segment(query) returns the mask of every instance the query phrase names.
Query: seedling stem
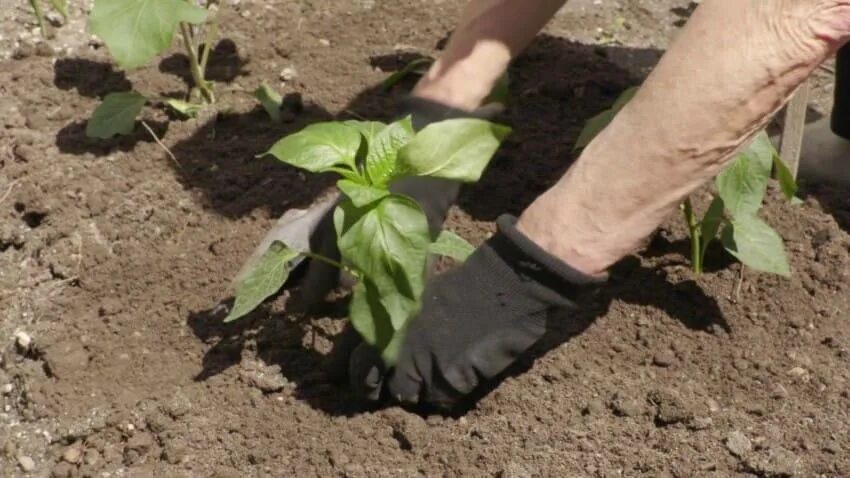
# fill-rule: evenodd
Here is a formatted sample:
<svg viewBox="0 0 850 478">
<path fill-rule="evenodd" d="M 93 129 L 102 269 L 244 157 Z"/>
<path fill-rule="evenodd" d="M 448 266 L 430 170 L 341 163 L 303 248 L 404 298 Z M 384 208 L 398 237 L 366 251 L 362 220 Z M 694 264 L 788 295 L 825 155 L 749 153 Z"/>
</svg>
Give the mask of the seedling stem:
<svg viewBox="0 0 850 478">
<path fill-rule="evenodd" d="M 198 57 L 198 52 L 192 27 L 187 23 L 181 21 L 180 26 L 181 34 L 183 41 L 190 63 L 190 71 L 194 82 L 206 103 L 214 103 L 215 99 L 214 92 L 205 78 L 205 63 L 203 67 Z M 207 60 L 209 56 L 210 42 L 204 44 L 204 55 Z M 215 40 L 210 30 L 207 40 Z M 217 28 L 211 27 L 212 30 Z"/>
<path fill-rule="evenodd" d="M 691 256 L 693 271 L 697 274 L 702 274 L 703 270 L 702 261 L 702 254 L 700 225 L 695 216 L 690 198 L 686 198 L 682 205 L 682 209 L 689 231 L 691 246 Z"/>
</svg>

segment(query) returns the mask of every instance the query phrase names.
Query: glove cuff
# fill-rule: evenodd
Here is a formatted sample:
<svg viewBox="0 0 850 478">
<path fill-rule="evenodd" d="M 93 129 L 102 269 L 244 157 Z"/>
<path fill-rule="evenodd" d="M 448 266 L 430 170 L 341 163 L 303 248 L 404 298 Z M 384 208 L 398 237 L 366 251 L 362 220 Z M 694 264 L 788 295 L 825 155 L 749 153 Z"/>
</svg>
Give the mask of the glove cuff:
<svg viewBox="0 0 850 478">
<path fill-rule="evenodd" d="M 545 295 L 554 294 L 572 303 L 581 292 L 603 284 L 607 278 L 594 277 L 579 271 L 546 251 L 516 228 L 517 218 L 511 215 L 505 214 L 498 218 L 496 222 L 498 231 L 489 241 L 491 246 L 496 252 L 512 269 L 524 283 L 534 285 L 539 293 L 541 288 L 546 291 Z M 561 301 L 549 299 L 554 302 Z"/>
</svg>

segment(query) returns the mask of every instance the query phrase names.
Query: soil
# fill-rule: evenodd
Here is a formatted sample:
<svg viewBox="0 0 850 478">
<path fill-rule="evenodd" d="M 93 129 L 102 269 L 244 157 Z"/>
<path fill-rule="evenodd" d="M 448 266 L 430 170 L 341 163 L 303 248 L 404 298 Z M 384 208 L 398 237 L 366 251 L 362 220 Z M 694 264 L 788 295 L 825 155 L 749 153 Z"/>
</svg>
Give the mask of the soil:
<svg viewBox="0 0 850 478">
<path fill-rule="evenodd" d="M 344 322 L 344 307 L 330 306 L 324 315 L 305 314 L 289 291 L 236 325 L 223 326 L 233 275 L 267 228 L 286 208 L 307 206 L 331 182 L 255 156 L 281 137 L 312 122 L 337 117 L 388 118 L 405 85 L 384 92 L 379 82 L 409 54 L 434 54 L 462 8 L 463 1 L 226 1 L 222 41 L 211 64 L 220 99 L 219 113 L 181 122 L 154 102 L 143 118 L 175 156 L 172 160 L 141 125 L 127 138 L 97 142 L 84 137 L 85 120 L 103 95 L 131 86 L 150 95 L 184 94 L 188 73 L 185 58 L 175 53 L 148 67 L 125 74 L 112 67 L 103 46 L 83 32 L 85 2 L 72 2 L 71 19 L 45 43 L 36 38 L 25 4 L 4 10 L 0 19 L 0 188 L 0 476 L 236 477 L 241 476 L 486 476 L 514 478 L 536 476 L 850 476 L 850 201 L 847 190 L 808 184 L 802 206 L 789 205 L 773 190 L 763 216 L 784 236 L 795 275 L 787 280 L 740 269 L 718 250 L 710 251 L 711 270 L 697 278 L 688 269 L 684 228 L 672 217 L 644 250 L 615 267 L 609 285 L 583 301 L 581 311 L 475 403 L 453 415 L 415 413 L 389 405 L 364 410 L 335 379 L 327 357 Z M 516 129 L 481 182 L 466 189 L 448 224 L 472 241 L 484 240 L 500 212 L 517 212 L 557 179 L 575 155 L 571 147 L 584 120 L 610 105 L 623 88 L 639 83 L 694 5 L 672 0 L 605 2 L 578 0 L 566 7 L 511 69 L 513 105 L 500 119 Z M 249 94 L 263 82 L 303 98 L 304 110 L 273 124 Z M 812 117 L 825 113 L 831 87 L 828 73 L 818 71 Z"/>
</svg>

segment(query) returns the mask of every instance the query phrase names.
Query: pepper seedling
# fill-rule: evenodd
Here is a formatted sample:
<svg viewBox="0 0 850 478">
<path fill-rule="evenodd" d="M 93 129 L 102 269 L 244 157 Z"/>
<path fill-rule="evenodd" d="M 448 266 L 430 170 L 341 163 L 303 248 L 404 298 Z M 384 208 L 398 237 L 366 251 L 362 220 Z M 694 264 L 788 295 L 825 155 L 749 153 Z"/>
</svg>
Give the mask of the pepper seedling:
<svg viewBox="0 0 850 478">
<path fill-rule="evenodd" d="M 697 275 L 704 271 L 704 261 L 709 244 L 719 236 L 724 249 L 743 264 L 757 270 L 789 277 L 790 269 L 781 237 L 757 215 L 762 205 L 771 173 L 774 168 L 782 193 L 793 202 L 800 202 L 795 196 L 797 187 L 793 176 L 776 151 L 766 134 L 763 130 L 745 147 L 715 179 L 716 192 L 702 219 L 698 218 L 690 198 L 686 198 L 681 207 L 690 236 L 692 268 Z M 576 141 L 575 149 L 585 148 L 606 127 L 637 92 L 637 87 L 625 90 L 610 108 L 589 119 Z"/>
<path fill-rule="evenodd" d="M 350 273 L 356 280 L 350 304 L 350 321 L 366 342 L 376 347 L 389 367 L 394 364 L 404 331 L 418 310 L 425 283 L 426 264 L 429 253 L 464 260 L 474 249 L 464 240 L 446 229 L 433 239 L 424 212 L 413 198 L 391 192 L 389 186 L 396 180 L 412 177 L 443 178 L 467 183 L 477 181 L 510 129 L 481 119 L 452 119 L 432 124 L 415 133 L 409 117 L 388 124 L 372 121 L 319 122 L 280 140 L 266 153 L 285 163 L 315 173 L 333 172 L 342 177 L 336 184 L 343 195 L 333 214 L 334 223 L 341 262 L 305 251 L 298 251 L 281 242 L 274 242 L 252 269 L 237 286 L 235 303 L 225 321 L 233 321 L 246 315 L 283 286 L 293 268 L 305 257 L 330 263 Z"/>
<path fill-rule="evenodd" d="M 215 103 L 214 85 L 204 77 L 212 49 L 218 38 L 219 0 L 204 0 L 203 5 L 188 0 L 96 0 L 89 16 L 89 28 L 91 32 L 101 38 L 117 64 L 125 70 L 131 70 L 145 65 L 171 46 L 175 33 L 179 29 L 183 47 L 190 63 L 190 71 L 194 86 L 186 99 L 162 98 L 164 103 L 182 115 L 193 118 L 204 105 Z M 134 90 L 108 94 L 94 112 L 87 125 L 86 134 L 92 138 L 105 138 L 132 133 L 136 119 L 149 98 Z"/>
</svg>

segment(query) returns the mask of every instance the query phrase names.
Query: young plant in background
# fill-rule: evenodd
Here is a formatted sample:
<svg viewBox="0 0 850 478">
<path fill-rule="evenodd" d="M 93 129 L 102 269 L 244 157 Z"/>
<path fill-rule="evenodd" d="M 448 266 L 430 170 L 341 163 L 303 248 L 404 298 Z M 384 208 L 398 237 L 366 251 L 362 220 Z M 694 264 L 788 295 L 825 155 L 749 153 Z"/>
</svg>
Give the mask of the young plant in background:
<svg viewBox="0 0 850 478">
<path fill-rule="evenodd" d="M 510 100 L 509 77 L 506 71 L 501 77 L 475 114 L 479 117 L 490 117 L 502 111 Z M 278 122 L 282 120 L 282 111 L 293 108 L 287 104 L 290 95 L 284 96 L 266 84 L 262 85 L 254 91 L 254 96 L 273 121 Z M 423 76 L 435 60 L 429 57 L 421 57 L 410 61 L 403 67 L 386 78 L 382 85 L 384 90 L 390 90 L 409 76 Z M 296 102 L 296 109 L 301 102 Z"/>
<path fill-rule="evenodd" d="M 409 117 L 390 124 L 365 121 L 328 122 L 314 124 L 277 142 L 267 153 L 283 162 L 314 173 L 334 172 L 342 176 L 337 185 L 344 196 L 333 212 L 341 263 L 312 253 L 294 250 L 282 242 L 275 242 L 237 287 L 235 304 L 225 321 L 232 321 L 244 316 L 283 286 L 300 256 L 327 262 L 350 273 L 356 280 L 350 306 L 350 321 L 365 341 L 380 350 L 387 365 L 394 364 L 399 343 L 409 322 L 417 313 L 424 286 L 428 254 L 446 255 L 462 261 L 472 252 L 472 246 L 451 231 L 444 231 L 434 240 L 431 235 L 425 214 L 414 199 L 390 192 L 389 184 L 402 178 L 422 176 L 466 182 L 476 182 L 510 129 L 479 119 L 452 119 L 432 124 L 415 134 Z"/>
<path fill-rule="evenodd" d="M 434 62 L 433 58 L 425 56 L 413 59 L 400 69 L 389 75 L 384 81 L 382 86 L 384 90 L 390 90 L 409 76 L 413 76 L 420 77 L 425 75 Z M 484 109 L 489 105 L 500 105 L 503 107 L 508 104 L 510 97 L 510 79 L 507 70 L 499 79 L 488 96 L 482 103 Z"/>
<path fill-rule="evenodd" d="M 215 103 L 214 85 L 205 78 L 206 68 L 218 36 L 219 0 L 204 0 L 201 5 L 194 0 L 95 0 L 94 7 L 89 16 L 89 29 L 103 40 L 112 56 L 121 68 L 129 70 L 146 65 L 162 52 L 171 47 L 175 31 L 179 30 L 183 47 L 190 64 L 190 71 L 194 85 L 185 101 L 169 98 L 162 99 L 169 107 L 186 116 L 195 116 L 204 105 Z M 103 138 L 132 133 L 136 119 L 149 98 L 135 91 L 110 93 L 93 113 L 86 130 L 88 137 Z"/>
<path fill-rule="evenodd" d="M 772 171 L 774 168 L 782 191 L 789 200 L 796 201 L 797 186 L 790 171 L 780 158 L 765 132 L 760 132 L 715 179 L 716 193 L 701 220 L 698 216 L 689 197 L 680 205 L 689 231 L 691 246 L 691 261 L 694 272 L 698 274 L 703 273 L 705 257 L 709 244 L 719 236 L 725 250 L 745 265 L 757 270 L 789 277 L 790 269 L 782 240 L 776 232 L 758 216 Z M 579 149 L 587 146 L 598 133 L 602 131 L 637 92 L 637 88 L 629 88 L 619 97 L 611 108 L 602 112 L 588 120 L 577 141 L 575 148 Z"/>
<path fill-rule="evenodd" d="M 36 18 L 42 37 L 47 38 L 48 32 L 45 22 L 45 14 L 42 8 L 42 2 L 45 1 L 55 10 L 61 15 L 66 23 L 68 19 L 67 0 L 29 0 L 33 13 Z"/>
</svg>

